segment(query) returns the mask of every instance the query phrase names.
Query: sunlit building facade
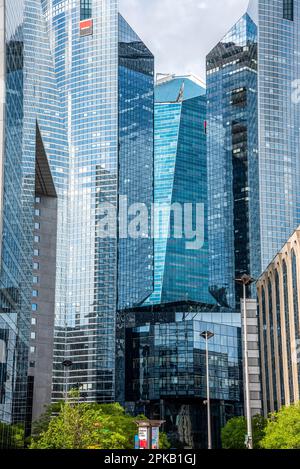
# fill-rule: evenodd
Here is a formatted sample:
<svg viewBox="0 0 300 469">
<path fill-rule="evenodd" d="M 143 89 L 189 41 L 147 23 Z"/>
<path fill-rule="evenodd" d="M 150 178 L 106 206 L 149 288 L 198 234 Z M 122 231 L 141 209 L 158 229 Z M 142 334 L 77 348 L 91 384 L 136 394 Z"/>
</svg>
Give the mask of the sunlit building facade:
<svg viewBox="0 0 300 469">
<path fill-rule="evenodd" d="M 261 250 L 261 271 L 265 270 L 273 258 L 300 223 L 300 188 L 299 184 L 300 172 L 299 140 L 300 136 L 300 111 L 299 102 L 294 93 L 297 89 L 297 82 L 299 78 L 300 56 L 299 30 L 300 26 L 300 5 L 298 0 L 261 0 L 251 1 L 254 14 L 256 9 L 258 28 L 258 74 L 259 92 L 258 99 L 259 133 L 260 200 Z"/>
<path fill-rule="evenodd" d="M 261 372 L 263 396 L 263 409 L 266 416 L 271 412 L 278 411 L 282 406 L 297 403 L 300 399 L 300 391 L 299 387 L 300 379 L 300 297 L 300 228 L 298 228 L 279 252 L 258 280 L 257 285 L 259 308 L 260 341 Z"/>
</svg>

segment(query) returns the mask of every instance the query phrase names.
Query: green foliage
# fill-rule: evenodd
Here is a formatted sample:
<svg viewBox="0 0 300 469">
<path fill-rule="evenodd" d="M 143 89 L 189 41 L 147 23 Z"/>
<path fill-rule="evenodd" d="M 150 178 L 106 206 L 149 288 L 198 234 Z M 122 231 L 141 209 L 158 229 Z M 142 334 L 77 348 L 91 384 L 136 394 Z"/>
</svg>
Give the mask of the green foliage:
<svg viewBox="0 0 300 469">
<path fill-rule="evenodd" d="M 63 404 L 63 402 L 58 402 L 60 403 L 55 403 L 50 405 L 45 408 L 45 411 L 37 421 L 33 422 L 32 426 L 32 430 L 31 439 L 36 440 L 34 439 L 38 439 L 42 432 L 46 432 L 48 428 L 52 417 L 58 414 L 61 410 L 61 408 Z"/>
<path fill-rule="evenodd" d="M 245 417 L 235 417 L 228 421 L 226 425 L 222 430 L 221 436 L 222 440 L 222 445 L 223 449 L 246 449 L 245 444 L 245 439 L 247 431 L 247 423 Z M 253 417 L 252 421 L 253 439 L 253 443 L 254 449 L 260 448 L 260 443 L 264 435 L 264 430 L 267 422 L 265 418 L 259 415 Z"/>
<path fill-rule="evenodd" d="M 300 403 L 288 407 L 284 407 L 279 411 L 273 414 L 269 417 L 264 436 L 261 443 L 261 447 L 265 449 L 300 449 Z"/>
<path fill-rule="evenodd" d="M 53 416 L 53 409 L 50 407 L 37 423 L 34 428 L 35 434 L 30 445 L 30 449 L 132 449 L 134 445 L 134 436 L 137 432 L 137 428 L 135 422 L 136 419 L 126 414 L 123 408 L 118 404 L 93 404 L 79 403 L 79 396 L 73 395 L 73 402 L 61 403 L 58 415 Z"/>
<path fill-rule="evenodd" d="M 163 432 L 162 431 L 159 435 L 159 448 L 162 449 L 170 449 L 171 447 L 171 443 L 168 438 L 167 434 Z"/>
<path fill-rule="evenodd" d="M 0 448 L 11 449 L 20 449 L 24 448 L 24 436 L 25 434 L 24 430 L 24 426 L 21 424 L 10 425 L 2 422 L 0 422 Z"/>
</svg>

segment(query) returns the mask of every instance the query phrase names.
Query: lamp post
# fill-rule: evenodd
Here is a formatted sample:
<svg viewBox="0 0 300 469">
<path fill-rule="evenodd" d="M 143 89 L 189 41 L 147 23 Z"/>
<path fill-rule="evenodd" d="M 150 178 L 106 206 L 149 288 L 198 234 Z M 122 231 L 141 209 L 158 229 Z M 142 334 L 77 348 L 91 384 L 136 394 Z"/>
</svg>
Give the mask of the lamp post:
<svg viewBox="0 0 300 469">
<path fill-rule="evenodd" d="M 73 363 L 71 360 L 65 360 L 62 362 L 63 368 L 64 366 L 65 380 L 65 384 L 64 399 L 66 403 L 67 401 L 68 396 L 69 374 L 69 369 L 72 367 Z"/>
<path fill-rule="evenodd" d="M 249 375 L 248 347 L 247 317 L 246 298 L 246 287 L 250 285 L 256 281 L 250 276 L 245 274 L 240 278 L 235 280 L 237 283 L 243 286 L 243 305 L 244 327 L 244 359 L 245 381 L 245 386 L 246 408 L 247 430 L 247 436 L 246 443 L 247 449 L 253 449 L 253 442 L 252 421 L 250 401 Z"/>
<path fill-rule="evenodd" d="M 207 395 L 207 416 L 208 438 L 208 449 L 211 450 L 212 448 L 212 443 L 211 424 L 211 419 L 210 398 L 210 389 L 209 368 L 209 357 L 208 342 L 214 335 L 214 333 L 210 331 L 205 331 L 200 334 L 200 335 L 206 342 L 206 373 Z"/>
</svg>

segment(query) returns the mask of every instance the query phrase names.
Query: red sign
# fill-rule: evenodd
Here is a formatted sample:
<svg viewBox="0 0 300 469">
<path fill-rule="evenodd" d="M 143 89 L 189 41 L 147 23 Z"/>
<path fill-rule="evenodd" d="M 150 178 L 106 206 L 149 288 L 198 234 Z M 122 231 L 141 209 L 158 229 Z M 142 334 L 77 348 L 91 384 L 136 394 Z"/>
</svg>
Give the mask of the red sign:
<svg viewBox="0 0 300 469">
<path fill-rule="evenodd" d="M 80 35 L 83 36 L 88 35 L 92 35 L 93 33 L 93 20 L 91 19 L 87 19 L 89 20 L 84 20 L 80 22 Z"/>
<path fill-rule="evenodd" d="M 89 20 L 84 20 L 80 22 L 80 30 L 89 28 L 93 26 L 93 20 L 91 19 Z"/>
<path fill-rule="evenodd" d="M 140 449 L 147 449 L 147 440 L 140 440 Z"/>
</svg>

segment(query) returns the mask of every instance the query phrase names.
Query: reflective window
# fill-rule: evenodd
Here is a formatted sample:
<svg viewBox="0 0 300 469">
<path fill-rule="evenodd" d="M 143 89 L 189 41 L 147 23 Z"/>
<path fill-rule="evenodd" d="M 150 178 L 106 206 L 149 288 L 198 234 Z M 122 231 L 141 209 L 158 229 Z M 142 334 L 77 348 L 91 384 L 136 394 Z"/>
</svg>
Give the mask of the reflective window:
<svg viewBox="0 0 300 469">
<path fill-rule="evenodd" d="M 80 0 L 80 20 L 90 19 L 92 16 L 92 0 Z"/>
<path fill-rule="evenodd" d="M 293 21 L 294 19 L 294 0 L 283 0 L 283 18 L 288 20 Z"/>
</svg>

